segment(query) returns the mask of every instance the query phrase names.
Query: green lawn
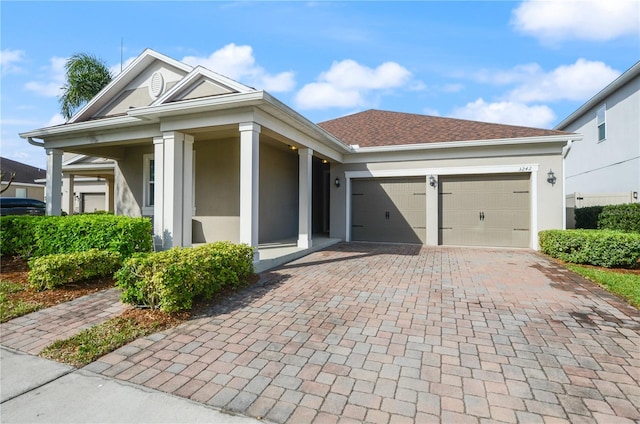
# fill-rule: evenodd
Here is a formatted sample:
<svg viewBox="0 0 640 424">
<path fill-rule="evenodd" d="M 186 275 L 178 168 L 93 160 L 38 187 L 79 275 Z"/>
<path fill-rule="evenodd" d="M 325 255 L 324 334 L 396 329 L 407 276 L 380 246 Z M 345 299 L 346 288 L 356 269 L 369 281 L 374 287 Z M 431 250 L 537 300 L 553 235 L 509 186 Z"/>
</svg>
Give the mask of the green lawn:
<svg viewBox="0 0 640 424">
<path fill-rule="evenodd" d="M 0 280 L 0 322 L 3 323 L 12 319 L 35 311 L 42 308 L 42 305 L 37 302 L 11 299 L 9 295 L 26 290 L 24 285 L 11 282 L 4 280 Z"/>
<path fill-rule="evenodd" d="M 567 268 L 585 277 L 611 292 L 625 299 L 633 306 L 640 308 L 640 275 L 628 273 L 621 273 L 610 270 L 595 269 L 571 264 L 566 264 Z"/>
</svg>

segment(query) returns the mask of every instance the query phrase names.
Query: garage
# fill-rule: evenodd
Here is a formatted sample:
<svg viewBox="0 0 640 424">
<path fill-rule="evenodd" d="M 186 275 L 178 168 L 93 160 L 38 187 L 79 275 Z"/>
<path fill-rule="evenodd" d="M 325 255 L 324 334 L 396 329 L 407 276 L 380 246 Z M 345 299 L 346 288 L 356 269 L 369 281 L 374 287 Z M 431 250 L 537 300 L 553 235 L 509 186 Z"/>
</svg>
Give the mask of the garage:
<svg viewBox="0 0 640 424">
<path fill-rule="evenodd" d="M 81 193 L 81 200 L 82 201 L 81 208 L 81 212 L 86 213 L 101 211 L 105 211 L 105 202 L 106 198 L 104 193 Z"/>
<path fill-rule="evenodd" d="M 530 247 L 531 216 L 530 174 L 526 173 L 512 174 L 441 176 L 439 183 L 439 244 L 446 245 L 513 247 Z"/>
<path fill-rule="evenodd" d="M 359 241 L 413 243 L 425 244 L 426 240 L 426 177 L 404 177 L 402 178 L 381 178 L 353 179 L 351 189 L 352 199 L 351 232 L 352 240 Z"/>
</svg>

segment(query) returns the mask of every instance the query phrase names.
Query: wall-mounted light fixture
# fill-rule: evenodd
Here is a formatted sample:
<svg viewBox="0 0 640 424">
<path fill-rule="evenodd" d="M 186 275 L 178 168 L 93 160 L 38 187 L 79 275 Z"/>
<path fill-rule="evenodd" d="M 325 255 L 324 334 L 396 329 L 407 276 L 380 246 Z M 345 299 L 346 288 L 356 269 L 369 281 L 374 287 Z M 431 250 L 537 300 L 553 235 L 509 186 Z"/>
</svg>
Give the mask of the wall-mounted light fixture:
<svg viewBox="0 0 640 424">
<path fill-rule="evenodd" d="M 437 182 L 436 178 L 432 175 L 430 175 L 429 180 L 429 185 L 432 187 L 436 187 L 437 183 Z"/>
<path fill-rule="evenodd" d="M 323 159 L 322 162 L 324 164 L 326 164 L 330 162 L 326 159 Z"/>
<path fill-rule="evenodd" d="M 556 183 L 557 179 L 551 168 L 547 174 L 547 182 L 553 186 Z"/>
<path fill-rule="evenodd" d="M 636 191 L 634 191 L 633 194 L 632 193 L 634 199 L 637 200 L 638 198 L 638 192 Z"/>
<path fill-rule="evenodd" d="M 297 150 L 297 147 L 292 145 L 289 145 L 290 150 Z"/>
<path fill-rule="evenodd" d="M 335 186 L 338 188 L 339 188 L 341 184 L 339 176 L 338 178 L 337 176 L 334 182 Z"/>
</svg>

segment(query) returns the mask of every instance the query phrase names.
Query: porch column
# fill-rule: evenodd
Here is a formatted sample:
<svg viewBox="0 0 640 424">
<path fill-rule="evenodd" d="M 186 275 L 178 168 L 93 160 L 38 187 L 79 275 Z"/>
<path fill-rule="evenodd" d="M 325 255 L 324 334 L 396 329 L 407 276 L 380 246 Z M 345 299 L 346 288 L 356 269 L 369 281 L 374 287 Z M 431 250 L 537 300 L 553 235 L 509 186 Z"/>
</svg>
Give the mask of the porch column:
<svg viewBox="0 0 640 424">
<path fill-rule="evenodd" d="M 69 174 L 68 177 L 68 199 L 67 197 L 68 206 L 67 204 L 68 210 L 67 208 L 68 215 L 70 215 L 74 214 L 75 210 L 74 205 L 75 207 L 75 199 L 74 178 L 74 174 Z"/>
<path fill-rule="evenodd" d="M 115 195 L 114 186 L 114 178 L 107 178 L 106 183 L 106 187 L 105 210 L 109 211 L 110 212 L 114 212 L 115 208 L 114 207 L 114 199 Z"/>
<path fill-rule="evenodd" d="M 261 129 L 260 125 L 253 122 L 239 123 L 240 139 L 240 230 L 239 239 L 241 243 L 246 243 L 254 248 L 254 260 L 256 263 L 259 259 L 258 245 L 259 239 L 259 135 Z"/>
<path fill-rule="evenodd" d="M 46 211 L 47 215 L 61 215 L 62 180 L 62 159 L 63 153 L 61 150 L 53 149 L 46 149 L 47 158 L 46 191 Z"/>
<path fill-rule="evenodd" d="M 187 247 L 192 245 L 191 223 L 192 217 L 192 167 L 193 137 L 179 132 L 165 132 L 163 136 L 154 138 L 154 153 L 155 169 L 154 192 L 154 236 L 156 243 L 160 249 L 168 249 L 175 246 Z"/>
<path fill-rule="evenodd" d="M 313 150 L 306 148 L 301 148 L 298 150 L 299 154 L 299 225 L 297 246 L 300 248 L 308 248 L 312 246 L 312 166 Z"/>
</svg>

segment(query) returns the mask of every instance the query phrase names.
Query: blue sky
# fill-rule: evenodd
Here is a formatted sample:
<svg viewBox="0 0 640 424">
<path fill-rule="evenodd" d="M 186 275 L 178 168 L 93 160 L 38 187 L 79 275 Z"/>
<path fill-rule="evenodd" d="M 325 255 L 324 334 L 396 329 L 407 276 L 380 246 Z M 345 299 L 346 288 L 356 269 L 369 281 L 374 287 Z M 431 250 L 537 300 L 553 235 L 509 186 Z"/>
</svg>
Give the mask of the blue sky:
<svg viewBox="0 0 640 424">
<path fill-rule="evenodd" d="M 341 2 L 132 2 L 57 2 L 1 1 L 0 6 L 1 29 L 0 84 L 1 156 L 44 168 L 46 161 L 43 149 L 28 145 L 17 133 L 63 122 L 57 99 L 64 80 L 64 60 L 73 54 L 84 51 L 102 59 L 117 73 L 123 56 L 125 65 L 147 47 L 193 65 L 200 64 L 253 87 L 266 90 L 316 123 L 371 108 L 548 128 L 555 125 L 640 59 L 640 2 L 636 0 L 553 1 Z"/>
</svg>

